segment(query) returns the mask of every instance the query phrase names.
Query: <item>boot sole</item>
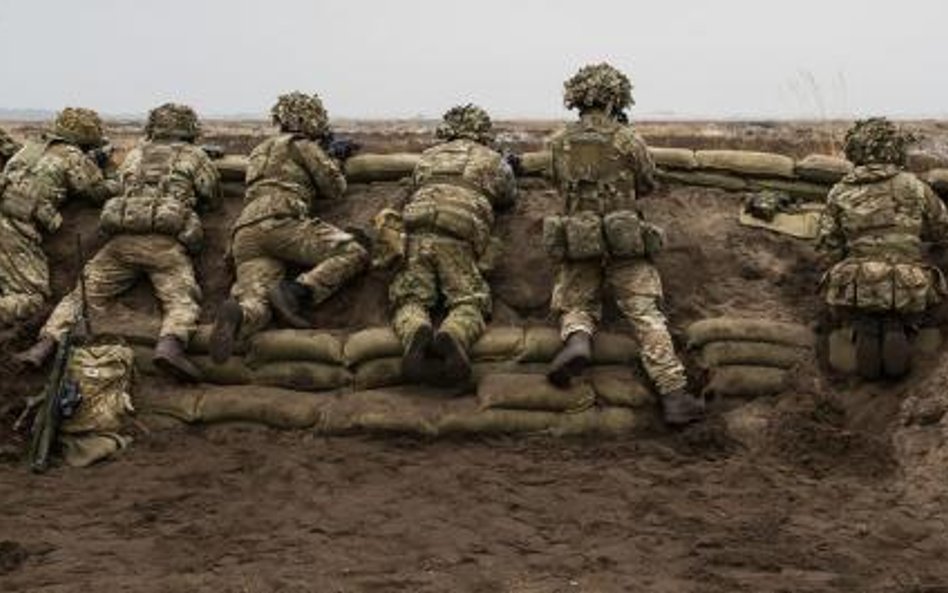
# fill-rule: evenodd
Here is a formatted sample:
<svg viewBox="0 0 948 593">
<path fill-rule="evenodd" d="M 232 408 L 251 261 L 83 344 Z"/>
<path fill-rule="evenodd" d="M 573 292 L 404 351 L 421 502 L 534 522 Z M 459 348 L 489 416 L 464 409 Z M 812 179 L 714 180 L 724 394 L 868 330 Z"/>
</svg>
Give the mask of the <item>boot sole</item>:
<svg viewBox="0 0 948 593">
<path fill-rule="evenodd" d="M 471 374 L 471 367 L 467 355 L 450 335 L 444 332 L 439 332 L 434 336 L 433 349 L 444 361 L 443 369 L 436 379 L 436 384 L 443 387 L 457 386 L 467 381 Z"/>
<path fill-rule="evenodd" d="M 282 292 L 277 288 L 270 290 L 268 294 L 270 304 L 277 317 L 286 324 L 297 329 L 311 329 L 312 325 L 292 309 L 296 308 L 284 297 Z"/>
<path fill-rule="evenodd" d="M 575 357 L 558 368 L 547 373 L 547 379 L 554 385 L 561 388 L 565 388 L 569 386 L 573 378 L 580 376 L 590 364 L 591 360 L 589 357 Z"/>
<path fill-rule="evenodd" d="M 225 301 L 218 312 L 210 339 L 209 349 L 210 357 L 215 364 L 223 364 L 231 357 L 241 321 L 242 311 L 237 303 L 232 301 Z"/>
<path fill-rule="evenodd" d="M 430 325 L 425 325 L 414 334 L 403 357 L 403 373 L 406 380 L 414 383 L 423 382 L 430 373 L 427 373 L 429 362 L 427 358 L 428 351 L 432 344 L 434 333 Z"/>
</svg>

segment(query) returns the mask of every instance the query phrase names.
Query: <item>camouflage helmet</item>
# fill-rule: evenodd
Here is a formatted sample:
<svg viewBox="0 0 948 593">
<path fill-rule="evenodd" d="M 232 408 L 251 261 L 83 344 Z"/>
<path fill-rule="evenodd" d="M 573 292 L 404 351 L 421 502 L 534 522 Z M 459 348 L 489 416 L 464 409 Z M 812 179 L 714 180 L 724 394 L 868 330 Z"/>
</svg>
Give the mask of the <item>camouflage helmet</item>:
<svg viewBox="0 0 948 593">
<path fill-rule="evenodd" d="M 493 125 L 490 117 L 485 110 L 473 104 L 470 103 L 453 107 L 444 114 L 442 123 L 436 128 L 436 136 L 440 139 L 446 140 L 467 139 L 483 144 L 489 144 L 493 139 Z"/>
<path fill-rule="evenodd" d="M 96 111 L 84 108 L 67 107 L 57 114 L 54 124 L 53 134 L 68 142 L 85 148 L 102 146 L 105 142 L 102 120 Z"/>
<path fill-rule="evenodd" d="M 564 104 L 567 109 L 577 109 L 581 111 L 589 109 L 605 109 L 615 113 L 635 104 L 631 94 L 632 86 L 631 82 L 627 76 L 612 66 L 606 63 L 591 65 L 586 65 L 564 83 Z"/>
<path fill-rule="evenodd" d="M 183 104 L 165 103 L 149 112 L 145 130 L 148 139 L 165 139 L 189 141 L 195 140 L 201 133 L 200 124 L 196 112 L 189 106 Z"/>
<path fill-rule="evenodd" d="M 844 150 L 847 158 L 856 165 L 877 164 L 888 164 L 903 165 L 906 159 L 906 146 L 910 140 L 909 136 L 905 134 L 895 125 L 885 118 L 881 117 L 877 117 L 857 121 L 846 133 Z"/>
<path fill-rule="evenodd" d="M 317 94 L 310 95 L 297 91 L 286 94 L 280 95 L 271 110 L 272 121 L 284 131 L 302 134 L 310 138 L 319 138 L 329 132 L 328 114 Z"/>
</svg>

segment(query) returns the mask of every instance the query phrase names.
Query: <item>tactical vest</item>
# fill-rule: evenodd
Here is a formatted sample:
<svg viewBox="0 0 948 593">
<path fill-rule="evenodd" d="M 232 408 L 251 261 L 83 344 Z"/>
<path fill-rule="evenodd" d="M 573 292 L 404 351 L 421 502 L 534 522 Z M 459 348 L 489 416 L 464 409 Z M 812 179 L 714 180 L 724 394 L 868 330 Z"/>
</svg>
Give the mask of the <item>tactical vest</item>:
<svg viewBox="0 0 948 593">
<path fill-rule="evenodd" d="M 51 175 L 43 175 L 42 161 L 48 150 L 56 141 L 49 140 L 44 142 L 30 142 L 7 164 L 3 177 L 5 178 L 0 203 L 0 212 L 12 218 L 31 225 L 35 224 L 48 233 L 54 232 L 61 226 L 62 218 L 58 208 L 65 194 L 65 189 L 61 187 Z"/>
<path fill-rule="evenodd" d="M 571 125 L 552 147 L 554 173 L 561 192 L 566 200 L 566 213 L 591 212 L 601 215 L 620 210 L 635 210 L 635 175 L 623 154 L 617 148 L 616 136 L 622 128 L 619 124 L 599 124 L 580 122 Z"/>
<path fill-rule="evenodd" d="M 148 143 L 141 148 L 141 157 L 136 168 L 125 181 L 125 195 L 112 198 L 105 203 L 100 218 L 100 228 L 106 235 L 127 234 L 159 234 L 174 237 L 192 252 L 199 251 L 203 242 L 203 230 L 200 219 L 194 210 L 197 200 L 191 179 L 178 169 L 178 162 L 191 146 L 181 143 Z"/>
<path fill-rule="evenodd" d="M 431 232 L 443 234 L 471 243 L 477 253 L 483 252 L 488 246 L 494 221 L 492 202 L 493 189 L 477 179 L 472 166 L 476 157 L 475 152 L 483 148 L 472 142 L 451 142 L 429 150 L 424 154 L 416 167 L 413 177 L 417 189 L 403 213 L 406 228 L 410 232 Z"/>
<path fill-rule="evenodd" d="M 239 228 L 270 218 L 306 218 L 310 216 L 311 204 L 316 184 L 303 163 L 299 150 L 295 143 L 303 140 L 302 136 L 291 134 L 284 134 L 259 144 L 250 154 L 246 177 L 247 190 L 245 196 L 245 206 L 235 226 Z"/>
</svg>

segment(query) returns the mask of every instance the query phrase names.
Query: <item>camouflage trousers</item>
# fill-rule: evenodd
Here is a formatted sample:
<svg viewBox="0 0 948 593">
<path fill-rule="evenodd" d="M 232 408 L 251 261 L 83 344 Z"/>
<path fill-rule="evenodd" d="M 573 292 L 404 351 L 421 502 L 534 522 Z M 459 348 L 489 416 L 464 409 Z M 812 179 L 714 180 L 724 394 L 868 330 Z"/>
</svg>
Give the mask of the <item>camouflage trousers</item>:
<svg viewBox="0 0 948 593">
<path fill-rule="evenodd" d="M 104 314 L 105 307 L 113 299 L 133 287 L 141 276 L 147 276 L 151 282 L 163 312 L 160 336 L 174 336 L 186 344 L 195 330 L 200 310 L 201 291 L 196 281 L 192 263 L 184 247 L 173 238 L 163 235 L 118 235 L 109 240 L 83 268 L 87 301 L 91 314 Z M 58 341 L 72 324 L 77 310 L 82 305 L 80 288 L 78 286 L 59 302 L 40 334 L 52 337 Z"/>
<path fill-rule="evenodd" d="M 284 278 L 287 263 L 311 268 L 297 277 L 296 281 L 310 288 L 313 294 L 313 304 L 320 304 L 347 282 L 366 269 L 369 261 L 368 252 L 349 234 L 334 226 L 316 219 L 273 219 L 265 220 L 239 229 L 234 236 L 232 251 L 236 266 L 236 282 L 231 292 L 243 311 L 242 335 L 250 335 L 266 327 L 271 315 L 268 292 Z"/>
<path fill-rule="evenodd" d="M 47 258 L 42 248 L 42 240 L 40 235 L 32 225 L 0 215 L 0 325 L 7 325 L 35 314 L 40 310 L 50 294 Z"/>
<path fill-rule="evenodd" d="M 611 287 L 621 311 L 630 322 L 641 348 L 641 358 L 644 369 L 661 395 L 685 387 L 687 383 L 685 368 L 676 354 L 667 326 L 667 321 L 659 306 L 662 295 L 661 280 L 655 267 L 643 258 L 613 261 L 605 265 L 598 261 L 565 262 L 560 268 L 552 297 L 552 308 L 560 315 L 561 335 L 564 340 L 573 332 L 581 331 L 593 334 L 601 317 L 602 290 L 607 284 Z"/>
<path fill-rule="evenodd" d="M 395 332 L 406 347 L 417 330 L 431 322 L 430 313 L 442 298 L 447 314 L 439 328 L 456 338 L 467 350 L 480 337 L 485 328 L 485 316 L 490 313 L 492 306 L 490 289 L 477 266 L 478 258 L 469 242 L 432 234 L 409 235 L 404 266 L 390 285 L 389 295 L 394 311 L 392 323 Z"/>
</svg>

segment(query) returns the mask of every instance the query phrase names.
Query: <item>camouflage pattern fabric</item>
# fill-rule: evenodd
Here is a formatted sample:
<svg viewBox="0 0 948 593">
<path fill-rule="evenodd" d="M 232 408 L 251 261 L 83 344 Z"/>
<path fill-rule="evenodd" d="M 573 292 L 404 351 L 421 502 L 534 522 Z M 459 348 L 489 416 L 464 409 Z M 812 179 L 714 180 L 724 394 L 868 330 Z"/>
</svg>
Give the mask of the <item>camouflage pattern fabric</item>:
<svg viewBox="0 0 948 593">
<path fill-rule="evenodd" d="M 265 328 L 270 319 L 271 313 L 268 292 L 284 278 L 287 263 L 312 267 L 295 279 L 313 292 L 313 305 L 318 305 L 368 266 L 369 253 L 350 234 L 317 219 L 299 219 L 271 218 L 242 228 L 235 234 L 232 251 L 236 266 L 236 282 L 231 292 L 243 311 L 242 335 L 249 336 Z"/>
<path fill-rule="evenodd" d="M 906 157 L 906 147 L 911 139 L 909 135 L 901 133 L 900 129 L 885 118 L 870 118 L 858 121 L 846 133 L 844 148 L 847 159 L 856 165 L 887 164 L 900 166 L 904 164 Z"/>
<path fill-rule="evenodd" d="M 68 142 L 85 149 L 101 146 L 105 143 L 102 120 L 94 110 L 82 108 L 67 107 L 60 112 L 55 119 L 53 133 Z"/>
<path fill-rule="evenodd" d="M 15 153 L 20 150 L 21 145 L 15 140 L 2 128 L 0 128 L 0 171 L 4 167 L 5 163 L 10 160 Z"/>
<path fill-rule="evenodd" d="M 944 242 L 948 237 L 948 210 L 930 188 L 913 175 L 902 171 L 895 164 L 873 164 L 858 167 L 831 190 L 819 227 L 818 244 L 820 249 L 830 252 L 837 262 L 824 276 L 821 285 L 827 305 L 871 312 L 919 313 L 941 301 L 948 292 L 942 273 L 924 261 L 923 241 Z"/>
<path fill-rule="evenodd" d="M 246 177 L 247 188 L 244 201 L 244 209 L 235 224 L 236 229 L 265 220 L 278 217 L 307 218 L 311 215 L 313 205 L 316 200 L 336 200 L 342 198 L 346 190 L 346 180 L 339 166 L 316 142 L 293 134 L 283 134 L 264 141 L 251 152 Z"/>
<path fill-rule="evenodd" d="M 39 312 L 50 293 L 47 257 L 42 249 L 40 236 L 31 225 L 0 214 L 0 326 L 7 326 L 15 321 L 27 318 Z"/>
<path fill-rule="evenodd" d="M 200 136 L 201 130 L 199 121 L 196 113 L 190 106 L 172 103 L 165 103 L 149 112 L 145 127 L 146 137 L 151 140 L 176 140 L 190 142 Z"/>
<path fill-rule="evenodd" d="M 421 326 L 431 323 L 429 311 L 434 308 L 442 295 L 448 313 L 440 328 L 456 338 L 463 347 L 468 348 L 480 337 L 485 327 L 484 317 L 489 314 L 492 308 L 490 289 L 477 267 L 477 256 L 468 242 L 433 234 L 416 234 L 409 237 L 405 264 L 390 286 L 389 297 L 395 311 L 392 322 L 394 330 L 406 348 L 414 334 Z"/>
<path fill-rule="evenodd" d="M 200 309 L 201 292 L 196 280 L 192 263 L 183 246 L 171 237 L 160 235 L 120 235 L 110 239 L 87 264 L 83 270 L 88 305 L 92 315 L 107 313 L 106 307 L 115 298 L 133 287 L 143 274 L 148 277 L 160 302 L 163 315 L 160 336 L 173 336 L 187 344 L 196 327 Z M 77 286 L 56 307 L 40 333 L 59 341 L 73 322 L 76 312 L 81 306 L 81 292 Z"/>
<path fill-rule="evenodd" d="M 318 139 L 326 135 L 330 131 L 327 111 L 317 94 L 307 95 L 299 91 L 295 91 L 290 93 L 279 96 L 277 101 L 271 109 L 271 117 L 274 124 L 280 127 L 280 131 L 300 134 L 310 139 Z"/>
<path fill-rule="evenodd" d="M 193 210 L 203 211 L 216 209 L 222 201 L 219 173 L 208 155 L 198 147 L 186 142 L 158 140 L 146 142 L 128 153 L 118 171 L 118 175 L 122 181 L 125 197 L 171 197 Z"/>
<path fill-rule="evenodd" d="M 577 330 L 593 335 L 600 320 L 604 285 L 610 285 L 620 309 L 630 322 L 642 349 L 642 364 L 661 395 L 684 388 L 687 381 L 683 365 L 676 355 L 660 305 L 662 294 L 661 280 L 655 267 L 645 257 L 603 257 L 580 261 L 565 261 L 560 265 L 550 306 L 560 316 L 561 334 L 564 341 Z M 570 216 L 605 216 L 615 212 L 636 210 L 635 199 L 655 190 L 655 167 L 644 142 L 629 126 L 620 124 L 601 109 L 583 112 L 579 120 L 554 136 L 550 142 L 553 161 L 553 179 L 564 201 L 564 213 Z"/>
<path fill-rule="evenodd" d="M 644 369 L 661 395 L 686 387 L 687 380 L 684 367 L 675 353 L 673 344 L 667 328 L 667 321 L 659 306 L 662 295 L 661 281 L 655 266 L 641 258 L 615 261 L 604 266 L 599 262 L 565 262 L 560 267 L 553 294 L 551 308 L 560 315 L 562 340 L 578 330 L 593 335 L 601 318 L 601 307 L 604 286 L 609 285 L 616 297 L 619 309 L 632 325 L 634 334 L 641 347 L 641 358 Z"/>
<path fill-rule="evenodd" d="M 446 141 L 461 139 L 466 139 L 486 145 L 493 141 L 492 121 L 486 111 L 471 103 L 453 107 L 443 115 L 442 122 L 436 129 L 436 137 Z"/>
<path fill-rule="evenodd" d="M 607 63 L 601 63 L 583 67 L 572 77 L 564 83 L 564 104 L 567 109 L 577 109 L 581 112 L 592 109 L 601 109 L 611 114 L 621 111 L 634 104 L 631 93 L 632 87 L 631 82 L 627 76 Z"/>
</svg>

